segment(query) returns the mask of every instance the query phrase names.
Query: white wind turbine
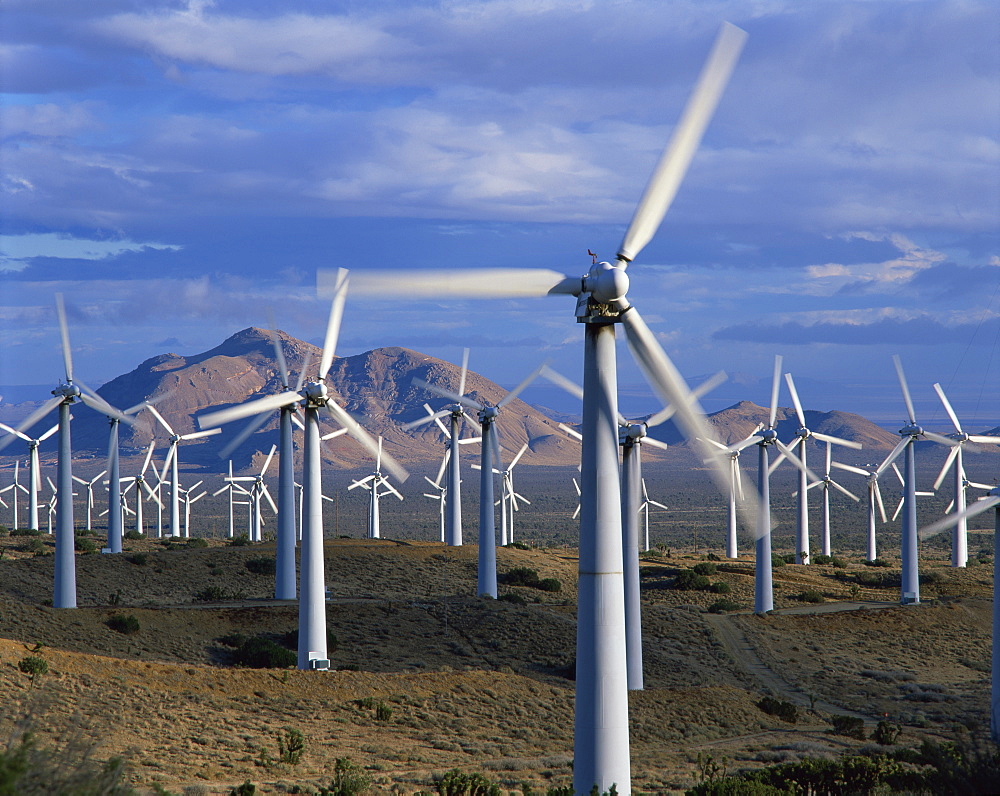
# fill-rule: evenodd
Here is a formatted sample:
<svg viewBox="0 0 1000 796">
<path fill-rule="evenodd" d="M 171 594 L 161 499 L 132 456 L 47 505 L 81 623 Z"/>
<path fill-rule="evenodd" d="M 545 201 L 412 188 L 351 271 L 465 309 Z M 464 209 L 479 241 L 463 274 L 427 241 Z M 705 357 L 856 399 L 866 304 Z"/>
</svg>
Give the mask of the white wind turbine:
<svg viewBox="0 0 1000 796">
<path fill-rule="evenodd" d="M 954 410 L 939 383 L 934 383 L 934 387 L 955 429 L 955 433 L 948 436 L 957 443 L 952 447 L 933 486 L 935 491 L 940 487 L 949 469 L 954 467 L 954 499 L 952 505 L 946 512 L 953 508 L 957 519 L 952 529 L 952 567 L 965 567 L 968 559 L 967 526 L 963 513 L 967 504 L 966 490 L 968 486 L 989 489 L 993 488 L 987 485 L 975 484 L 967 479 L 963 461 L 963 450 L 966 443 L 1000 444 L 1000 437 L 983 435 L 970 435 L 964 431 Z"/>
<path fill-rule="evenodd" d="M 403 496 L 389 481 L 387 477 L 381 471 L 382 445 L 382 437 L 379 435 L 375 471 L 361 480 L 354 480 L 348 488 L 350 490 L 359 487 L 369 491 L 368 529 L 367 538 L 372 539 L 380 539 L 380 508 L 379 503 L 381 498 L 392 494 L 401 501 Z"/>
<path fill-rule="evenodd" d="M 868 524 L 867 531 L 867 561 L 874 561 L 877 557 L 876 528 L 876 510 L 880 513 L 883 524 L 888 522 L 887 516 L 879 484 L 879 473 L 877 468 L 869 470 L 837 462 L 832 462 L 833 467 L 865 476 L 868 496 L 867 511 Z"/>
<path fill-rule="evenodd" d="M 290 391 L 263 398 L 201 417 L 198 421 L 202 427 L 219 425 L 286 405 L 292 401 L 302 401 L 305 429 L 303 489 L 303 526 L 300 565 L 298 669 L 328 669 L 325 603 L 324 535 L 323 530 L 319 418 L 320 411 L 326 411 L 373 455 L 377 452 L 377 443 L 334 399 L 334 395 L 325 382 L 334 358 L 348 285 L 348 274 L 345 268 L 336 272 L 330 314 L 316 380 L 305 384 L 300 391 Z M 409 474 L 388 455 L 383 453 L 383 464 L 400 481 L 405 481 Z"/>
<path fill-rule="evenodd" d="M 92 513 L 94 505 L 94 487 L 107 472 L 107 470 L 102 470 L 99 474 L 89 481 L 75 475 L 73 476 L 73 480 L 84 487 L 86 490 L 86 521 L 85 528 L 88 532 L 92 530 Z"/>
<path fill-rule="evenodd" d="M 751 445 L 757 445 L 759 450 L 758 461 L 758 503 L 755 533 L 755 613 L 763 614 L 773 610 L 773 595 L 769 477 L 772 468 L 769 464 L 768 447 L 773 446 L 809 478 L 813 480 L 819 480 L 798 458 L 790 449 L 778 440 L 775 428 L 782 358 L 779 354 L 775 359 L 768 424 L 740 442 L 728 447 L 730 453 L 736 453 Z"/>
<path fill-rule="evenodd" d="M 256 476 L 243 476 L 239 477 L 229 476 L 226 480 L 232 483 L 251 483 L 251 488 L 247 490 L 251 504 L 251 516 L 250 541 L 255 542 L 261 542 L 263 538 L 262 534 L 261 499 L 265 498 L 277 515 L 278 507 L 273 500 L 267 488 L 264 478 L 277 448 L 273 444 L 261 470 Z"/>
<path fill-rule="evenodd" d="M 281 341 L 273 327 L 270 333 L 286 402 L 275 405 L 267 404 L 233 440 L 220 451 L 220 456 L 225 458 L 271 417 L 275 410 L 279 411 L 278 497 L 277 506 L 275 599 L 292 600 L 296 598 L 296 577 L 295 550 L 297 533 L 296 526 L 294 467 L 293 423 L 304 430 L 304 426 L 296 414 L 301 398 L 301 391 L 304 378 L 311 365 L 311 355 L 307 355 L 299 374 L 294 391 L 289 388 L 290 379 Z M 289 398 L 293 393 L 295 398 Z"/>
<path fill-rule="evenodd" d="M 215 428 L 183 434 L 178 434 L 155 407 L 152 403 L 146 402 L 143 408 L 149 410 L 169 435 L 168 440 L 169 446 L 160 477 L 160 482 L 166 482 L 168 469 L 170 474 L 169 527 L 168 537 L 181 537 L 181 524 L 180 489 L 178 459 L 178 448 L 181 442 L 197 439 L 221 433 L 221 429 Z"/>
<path fill-rule="evenodd" d="M 648 552 L 650 550 L 649 535 L 649 509 L 651 505 L 665 510 L 669 510 L 667 506 L 649 498 L 645 480 L 644 477 L 641 482 L 643 499 L 640 509 L 643 515 L 644 531 L 644 550 Z"/>
<path fill-rule="evenodd" d="M 829 491 L 832 487 L 858 503 L 860 499 L 832 478 L 832 439 L 826 440 L 825 453 L 826 454 L 824 475 L 820 480 L 811 482 L 807 488 L 819 487 L 822 491 L 822 511 L 821 515 L 822 533 L 822 555 L 831 556 L 831 533 Z"/>
<path fill-rule="evenodd" d="M 498 431 L 495 424 L 501 410 L 524 390 L 540 373 L 545 364 L 539 367 L 494 405 L 474 400 L 463 393 L 468 357 L 467 348 L 463 360 L 461 390 L 456 393 L 417 379 L 412 380 L 431 392 L 454 401 L 459 410 L 464 406 L 478 411 L 478 420 L 481 425 L 480 500 L 478 546 L 477 594 L 497 598 L 495 507 L 494 498 L 494 462 L 499 463 L 501 458 Z M 451 410 L 453 444 L 457 441 L 454 410 Z M 453 456 L 452 463 L 458 458 Z"/>
<path fill-rule="evenodd" d="M 1000 486 L 992 488 L 988 496 L 980 499 L 965 509 L 962 515 L 951 514 L 919 531 L 920 539 L 925 539 L 935 534 L 953 527 L 956 522 L 968 519 L 991 509 L 995 508 L 994 533 L 993 578 L 994 588 L 992 622 L 990 732 L 992 742 L 1000 745 L 1000 601 L 997 594 L 997 587 L 1000 582 Z"/>
<path fill-rule="evenodd" d="M 183 524 L 183 532 L 184 538 L 190 538 L 190 534 L 191 506 L 199 500 L 206 496 L 208 490 L 204 490 L 196 495 L 192 496 L 195 491 L 204 481 L 200 480 L 188 488 L 182 490 L 184 494 L 184 500 L 183 513 L 184 517 Z"/>
<path fill-rule="evenodd" d="M 13 483 L 7 487 L 0 490 L 0 495 L 11 490 L 11 506 L 13 511 L 12 526 L 12 530 L 20 529 L 18 507 L 19 509 L 19 499 L 18 492 L 20 491 L 30 495 L 32 493 L 19 482 L 19 468 L 20 460 L 15 460 L 15 465 Z M 36 505 L 36 517 L 37 515 L 37 503 Z M 10 429 L 11 433 L 14 430 Z"/>
<path fill-rule="evenodd" d="M 894 355 L 893 359 L 907 413 L 908 424 L 899 430 L 901 441 L 875 471 L 880 475 L 905 451 L 904 466 L 905 476 L 900 476 L 903 483 L 903 497 L 900 505 L 903 511 L 901 535 L 901 563 L 902 567 L 901 590 L 901 604 L 919 604 L 919 584 L 916 497 L 916 478 L 914 452 L 914 443 L 922 436 L 952 447 L 959 445 L 957 441 L 923 429 L 917 423 L 910 393 L 899 357 Z"/>
<path fill-rule="evenodd" d="M 445 544 L 446 538 L 446 518 L 447 496 L 447 485 L 441 483 L 450 457 L 450 448 L 446 448 L 444 452 L 437 476 L 435 480 L 431 480 L 428 476 L 424 476 L 425 480 L 436 490 L 436 494 L 427 493 L 423 493 L 423 496 L 438 501 L 440 542 Z M 426 407 L 432 414 L 433 412 L 430 407 Z"/>
<path fill-rule="evenodd" d="M 112 407 L 96 393 L 78 380 L 74 382 L 71 350 L 63 296 L 57 292 L 55 299 L 60 330 L 65 379 L 52 393 L 53 397 L 32 413 L 15 430 L 15 434 L 33 426 L 37 421 L 58 407 L 59 413 L 58 433 L 59 441 L 57 472 L 56 535 L 53 606 L 59 608 L 77 608 L 76 584 L 71 430 L 70 425 L 72 404 L 78 399 L 86 405 L 108 416 L 131 423 L 132 419 Z M 0 444 L 0 449 L 14 437 L 9 434 Z"/>
<path fill-rule="evenodd" d="M 513 471 L 523 455 L 529 449 L 526 442 L 505 468 L 501 467 L 499 474 L 501 478 L 501 545 L 506 546 L 514 542 L 514 513 L 519 510 L 519 502 L 530 506 L 530 501 L 515 491 L 513 476 Z"/>
<path fill-rule="evenodd" d="M 623 325 L 634 355 L 662 401 L 677 406 L 678 423 L 686 437 L 701 447 L 720 489 L 725 485 L 726 470 L 701 441 L 712 436 L 708 423 L 680 375 L 637 310 L 626 297 L 629 281 L 625 270 L 655 234 L 680 185 L 741 51 L 746 33 L 730 25 L 725 25 L 620 245 L 615 264 L 595 263 L 583 277 L 564 277 L 556 272 L 504 269 L 416 273 L 397 271 L 375 280 L 382 295 L 451 297 L 460 296 L 503 297 L 568 294 L 576 297 L 575 319 L 584 324 L 584 389 L 582 461 L 583 498 L 581 512 L 577 650 L 574 789 L 577 793 L 602 792 L 614 786 L 622 796 L 631 793 L 628 729 L 628 695 L 625 671 L 624 609 L 622 563 L 620 488 L 618 466 L 615 323 Z M 328 277 L 320 272 L 320 289 L 326 291 Z"/>
<path fill-rule="evenodd" d="M 827 443 L 827 460 L 830 460 L 830 445 L 835 444 L 856 449 L 863 448 L 860 443 L 810 430 L 806 425 L 806 419 L 791 373 L 785 373 L 784 377 L 786 381 L 800 426 L 797 431 L 794 450 L 803 465 L 807 465 L 807 444 L 810 438 Z M 799 564 L 809 564 L 810 548 L 808 506 L 808 491 L 809 487 L 805 468 L 799 468 L 798 476 L 795 562 Z M 828 489 L 824 485 L 824 530 L 822 542 L 822 554 L 830 556 L 829 512 Z M 820 481 L 825 484 L 833 483 L 829 476 L 830 467 L 828 462 L 826 471 L 826 477 Z M 833 484 L 854 499 L 859 500 L 838 485 Z"/>
<path fill-rule="evenodd" d="M 157 503 L 162 510 L 162 504 L 158 495 L 149 485 L 145 476 L 151 463 L 153 451 L 155 446 L 155 441 L 151 441 L 141 468 L 136 476 L 132 476 L 120 479 L 122 483 L 127 483 L 122 496 L 126 495 L 134 488 L 136 492 L 135 529 L 138 533 L 145 535 L 144 514 L 143 505 L 144 499 L 142 493 L 145 489 L 149 499 Z"/>
<path fill-rule="evenodd" d="M 28 528 L 32 530 L 39 530 L 39 511 L 38 495 L 42 487 L 38 448 L 40 444 L 59 430 L 59 423 L 55 424 L 36 438 L 29 436 L 24 430 L 12 428 L 0 422 L 0 428 L 9 435 L 0 440 L 0 451 L 16 437 L 21 439 L 27 443 L 29 455 L 29 485 L 25 490 L 28 495 Z"/>
<path fill-rule="evenodd" d="M 228 506 L 228 538 L 234 538 L 234 501 L 233 492 L 239 490 L 245 492 L 246 491 L 233 482 L 233 477 L 232 460 L 230 459 L 228 463 L 228 476 L 224 481 L 224 485 L 219 489 L 212 493 L 213 498 L 217 496 L 223 492 L 227 492 Z"/>
<path fill-rule="evenodd" d="M 744 500 L 744 495 L 741 470 L 739 460 L 741 449 L 731 450 L 725 445 L 709 438 L 708 442 L 726 454 L 729 460 L 726 556 L 731 559 L 738 558 L 737 532 L 738 528 L 738 503 Z M 762 423 L 755 429 L 755 433 L 764 427 Z"/>
<path fill-rule="evenodd" d="M 462 528 L 460 458 L 458 445 L 468 440 L 460 440 L 461 429 L 463 420 L 479 432 L 480 428 L 465 411 L 465 386 L 468 367 L 469 349 L 464 348 L 458 391 L 453 395 L 462 396 L 463 400 L 457 400 L 452 406 L 424 417 L 403 426 L 409 430 L 445 416 L 449 417 L 449 430 L 445 434 L 450 440 L 451 455 L 448 466 L 448 502 L 446 512 L 446 543 L 450 546 L 461 546 L 463 541 Z M 427 383 L 419 379 L 413 379 L 415 383 L 427 388 Z"/>
</svg>

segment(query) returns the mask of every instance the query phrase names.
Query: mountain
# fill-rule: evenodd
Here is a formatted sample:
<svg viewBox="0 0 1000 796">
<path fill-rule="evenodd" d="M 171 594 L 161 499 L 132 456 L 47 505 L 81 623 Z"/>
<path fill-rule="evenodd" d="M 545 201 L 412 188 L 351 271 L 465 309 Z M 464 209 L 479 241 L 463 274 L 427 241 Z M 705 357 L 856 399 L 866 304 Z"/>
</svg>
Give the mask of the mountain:
<svg viewBox="0 0 1000 796">
<path fill-rule="evenodd" d="M 216 347 L 191 357 L 168 353 L 148 359 L 132 371 L 110 381 L 97 391 L 114 406 L 129 407 L 149 398 L 166 395 L 155 406 L 179 435 L 198 430 L 196 416 L 283 391 L 269 331 L 251 327 L 235 334 Z M 374 436 L 383 435 L 385 450 L 403 463 L 440 461 L 444 449 L 441 431 L 432 423 L 407 432 L 402 425 L 426 416 L 425 402 L 437 410 L 450 403 L 411 383 L 415 377 L 456 390 L 461 368 L 439 359 L 400 347 L 388 347 L 334 360 L 326 381 L 348 411 Z M 558 430 L 556 423 L 517 398 L 505 407 L 498 422 L 501 441 L 507 451 L 516 451 L 526 442 L 531 450 L 524 460 L 539 464 L 568 464 L 579 456 L 574 443 Z M 179 463 L 218 470 L 224 467 L 217 454 L 250 420 L 229 423 L 219 435 L 181 444 Z M 103 455 L 107 446 L 107 422 L 97 414 L 82 408 L 74 413 L 74 451 Z M 121 427 L 122 452 L 138 453 L 155 438 L 158 460 L 170 436 L 149 412 L 141 412 L 135 428 Z M 240 470 L 262 462 L 261 454 L 278 442 L 278 412 L 232 454 L 235 467 Z M 321 352 L 319 348 L 278 331 L 293 387 L 308 358 L 310 372 L 317 366 Z M 372 461 L 368 453 L 349 437 L 343 436 L 325 443 L 324 459 L 341 466 L 365 467 Z M 497 403 L 506 393 L 505 389 L 470 370 L 467 377 L 466 392 L 480 402 Z M 478 446 L 467 446 L 464 454 L 479 458 Z M 326 432 L 339 427 L 332 421 L 323 421 Z M 467 428 L 463 436 L 473 435 Z"/>
<path fill-rule="evenodd" d="M 883 429 L 859 415 L 840 411 L 825 412 L 805 410 L 806 426 L 813 431 L 861 443 L 865 449 L 884 450 L 893 448 L 899 440 L 898 436 Z M 733 444 L 750 436 L 760 423 L 768 423 L 769 409 L 747 401 L 742 401 L 732 406 L 709 415 L 708 420 L 716 431 L 719 440 L 726 444 Z M 794 439 L 796 432 L 800 426 L 794 409 L 778 407 L 776 414 L 776 428 L 779 439 L 787 443 Z M 671 421 L 652 429 L 650 435 L 672 445 L 682 444 L 683 440 L 681 433 Z M 823 444 L 813 441 L 818 448 Z"/>
</svg>

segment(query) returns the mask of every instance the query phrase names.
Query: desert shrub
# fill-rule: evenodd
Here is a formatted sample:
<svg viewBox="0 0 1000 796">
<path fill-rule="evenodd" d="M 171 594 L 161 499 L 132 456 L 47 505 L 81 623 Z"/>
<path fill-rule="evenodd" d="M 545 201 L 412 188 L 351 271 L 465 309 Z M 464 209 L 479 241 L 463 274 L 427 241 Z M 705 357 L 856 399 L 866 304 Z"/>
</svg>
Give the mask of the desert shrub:
<svg viewBox="0 0 1000 796">
<path fill-rule="evenodd" d="M 801 601 L 811 603 L 821 603 L 825 601 L 824 595 L 815 589 L 807 589 L 800 593 L 799 598 Z"/>
<path fill-rule="evenodd" d="M 132 529 L 125 532 L 124 537 L 127 540 L 136 541 L 145 539 L 145 535 L 141 532 L 135 529 Z"/>
<path fill-rule="evenodd" d="M 500 573 L 498 577 L 499 582 L 508 585 L 515 586 L 536 587 L 539 582 L 538 571 L 527 567 L 516 567 L 503 573 Z"/>
<path fill-rule="evenodd" d="M 296 665 L 297 657 L 295 653 L 279 645 L 272 640 L 263 636 L 256 636 L 245 640 L 234 653 L 234 659 L 237 664 L 251 668 L 284 668 Z"/>
<path fill-rule="evenodd" d="M 531 549 L 530 545 L 520 541 L 515 541 L 508 544 L 507 547 L 522 550 L 529 550 Z"/>
<path fill-rule="evenodd" d="M 219 586 L 211 585 L 202 590 L 194 595 L 194 600 L 198 602 L 213 602 L 227 599 L 230 597 L 225 590 Z"/>
<path fill-rule="evenodd" d="M 337 758 L 334 769 L 334 777 L 329 787 L 321 787 L 317 796 L 352 796 L 363 793 L 369 789 L 371 781 L 361 768 L 346 758 Z"/>
<path fill-rule="evenodd" d="M 831 729 L 828 731 L 833 734 L 842 735 L 860 740 L 866 740 L 866 734 L 864 724 L 864 720 L 858 717 L 837 715 L 832 717 L 831 722 Z"/>
<path fill-rule="evenodd" d="M 298 646 L 299 630 L 296 628 L 280 636 L 280 642 L 289 649 L 297 650 Z M 327 651 L 331 652 L 335 650 L 339 647 L 339 639 L 328 626 L 326 633 L 327 647 Z"/>
<path fill-rule="evenodd" d="M 901 574 L 894 572 L 871 572 L 862 570 L 854 573 L 854 577 L 859 585 L 874 588 L 898 588 L 901 584 Z"/>
<path fill-rule="evenodd" d="M 565 786 L 561 787 L 551 787 L 547 789 L 546 796 L 575 796 L 573 786 Z"/>
<path fill-rule="evenodd" d="M 41 536 L 44 532 L 40 529 L 18 528 L 10 531 L 10 536 L 27 537 Z"/>
<path fill-rule="evenodd" d="M 240 647 L 247 639 L 246 635 L 236 632 L 219 637 L 217 640 L 220 644 L 231 647 L 236 648 Z"/>
<path fill-rule="evenodd" d="M 198 537 L 193 537 L 186 540 L 186 547 L 191 548 L 207 548 L 209 545 L 207 539 Z"/>
<path fill-rule="evenodd" d="M 740 609 L 740 604 L 734 601 L 726 599 L 721 599 L 712 603 L 707 610 L 711 613 L 723 613 Z"/>
<path fill-rule="evenodd" d="M 920 571 L 919 576 L 920 582 L 925 585 L 930 584 L 934 584 L 942 582 L 944 578 L 940 572 L 934 571 Z"/>
<path fill-rule="evenodd" d="M 19 551 L 35 555 L 39 555 L 45 553 L 47 549 L 46 545 L 41 538 L 34 537 L 17 546 Z"/>
<path fill-rule="evenodd" d="M 279 758 L 281 762 L 289 765 L 297 765 L 301 760 L 305 750 L 305 739 L 303 733 L 296 729 L 292 728 L 288 728 L 278 737 L 279 753 Z"/>
<path fill-rule="evenodd" d="M 881 745 L 894 745 L 902 731 L 901 725 L 884 720 L 880 720 L 872 734 L 872 739 L 877 743 Z"/>
<path fill-rule="evenodd" d="M 43 657 L 30 655 L 21 659 L 18 663 L 18 668 L 21 672 L 29 675 L 33 680 L 36 675 L 43 675 L 48 673 L 49 669 L 47 661 Z"/>
<path fill-rule="evenodd" d="M 98 548 L 96 543 L 91 539 L 78 536 L 74 540 L 74 547 L 77 552 L 88 554 L 97 552 Z"/>
<path fill-rule="evenodd" d="M 453 768 L 435 781 L 436 791 L 443 796 L 501 796 L 501 791 L 498 785 L 479 773 L 465 773 Z"/>
<path fill-rule="evenodd" d="M 832 564 L 833 557 L 829 555 L 820 554 L 812 557 L 811 562 L 815 565 L 823 566 L 827 566 Z"/>
<path fill-rule="evenodd" d="M 125 783 L 127 776 L 124 760 L 117 756 L 105 762 L 93 760 L 93 746 L 86 746 L 80 738 L 74 738 L 58 748 L 41 749 L 36 746 L 33 734 L 29 732 L 10 742 L 5 749 L 0 750 L 0 794 L 14 796 L 53 796 L 53 794 L 79 796 L 135 796 L 136 792 Z"/>
<path fill-rule="evenodd" d="M 130 635 L 138 633 L 141 629 L 139 620 L 133 615 L 113 615 L 106 620 L 105 624 L 113 631 L 126 635 Z"/>
<path fill-rule="evenodd" d="M 561 592 L 561 582 L 555 578 L 546 578 L 540 580 L 536 587 L 540 590 L 548 592 Z"/>
<path fill-rule="evenodd" d="M 721 560 L 721 558 L 716 554 L 711 552 L 707 554 L 706 558 L 710 561 L 717 562 Z"/>
<path fill-rule="evenodd" d="M 139 552 L 140 553 L 135 553 L 125 556 L 125 560 L 134 565 L 139 566 L 145 566 L 149 563 L 149 558 L 148 554 Z"/>
<path fill-rule="evenodd" d="M 276 571 L 276 559 L 271 556 L 262 555 L 247 559 L 244 563 L 245 568 L 251 573 L 261 575 L 275 575 Z"/>
<path fill-rule="evenodd" d="M 890 566 L 889 562 L 879 558 L 870 560 L 866 560 L 863 562 L 865 566 L 881 568 L 887 568 Z"/>
<path fill-rule="evenodd" d="M 230 540 L 229 544 L 232 546 L 246 546 L 251 544 L 251 542 L 248 535 L 244 533 L 234 537 Z"/>
<path fill-rule="evenodd" d="M 513 592 L 503 594 L 498 597 L 498 601 L 510 602 L 519 605 L 526 605 L 527 603 L 526 599 L 521 594 Z"/>
<path fill-rule="evenodd" d="M 692 567 L 692 571 L 699 575 L 707 576 L 716 574 L 718 568 L 716 564 L 707 562 L 703 562 L 697 564 Z"/>
<path fill-rule="evenodd" d="M 772 569 L 784 567 L 787 563 L 784 557 L 776 554 L 772 554 Z"/>
<path fill-rule="evenodd" d="M 256 792 L 256 786 L 247 779 L 243 784 L 233 787 L 229 792 L 228 796 L 255 796 Z"/>
<path fill-rule="evenodd" d="M 769 696 L 765 696 L 757 703 L 757 707 L 764 712 L 789 723 L 796 723 L 798 718 L 798 711 L 797 706 L 792 703 L 775 699 Z"/>
<path fill-rule="evenodd" d="M 390 721 L 393 713 L 393 709 L 386 702 L 379 700 L 375 707 L 375 717 L 377 721 L 384 722 Z"/>
<path fill-rule="evenodd" d="M 728 594 L 732 592 L 730 585 L 723 581 L 718 581 L 710 584 L 710 591 L 717 594 Z"/>
<path fill-rule="evenodd" d="M 693 570 L 689 569 L 678 572 L 675 578 L 674 585 L 674 589 L 685 590 L 707 590 L 710 586 L 710 582 L 708 578 L 703 575 L 698 574 Z"/>
<path fill-rule="evenodd" d="M 653 578 L 661 576 L 664 572 L 663 568 L 658 566 L 643 566 L 645 567 L 640 567 L 639 572 L 640 579 Z"/>
</svg>

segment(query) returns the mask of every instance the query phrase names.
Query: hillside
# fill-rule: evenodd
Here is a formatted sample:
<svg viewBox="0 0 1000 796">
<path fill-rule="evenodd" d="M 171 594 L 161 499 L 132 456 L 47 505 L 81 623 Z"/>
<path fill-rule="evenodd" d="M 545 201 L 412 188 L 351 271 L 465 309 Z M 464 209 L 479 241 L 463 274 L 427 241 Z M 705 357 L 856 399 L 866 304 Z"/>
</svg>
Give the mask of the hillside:
<svg viewBox="0 0 1000 796">
<path fill-rule="evenodd" d="M 1 537 L 0 574 L 0 682 L 8 698 L 0 729 L 7 734 L 23 719 L 45 744 L 95 743 L 95 759 L 124 754 L 139 792 L 223 794 L 248 779 L 263 793 L 291 793 L 330 784 L 336 758 L 348 758 L 373 780 L 373 794 L 431 791 L 433 777 L 453 768 L 483 773 L 508 791 L 566 785 L 571 777 L 576 558 L 571 548 L 499 550 L 499 568 L 528 567 L 563 584 L 557 594 L 503 586 L 518 602 L 474 598 L 476 547 L 343 539 L 327 542 L 328 619 L 335 673 L 237 668 L 232 660 L 239 640 L 260 633 L 283 644 L 296 626 L 296 606 L 269 600 L 274 579 L 252 572 L 247 563 L 274 555 L 273 547 L 127 542 L 126 556 L 79 555 L 80 609 L 60 612 L 44 605 L 51 589 L 52 557 L 19 551 L 33 539 Z M 630 697 L 634 788 L 645 793 L 675 793 L 697 781 L 697 754 L 728 758 L 730 770 L 809 755 L 832 756 L 864 746 L 859 740 L 828 733 L 833 715 L 864 715 L 871 726 L 884 714 L 903 725 L 902 743 L 914 747 L 924 738 L 955 738 L 956 725 L 980 736 L 987 721 L 991 575 L 988 565 L 953 571 L 940 555 L 925 560 L 925 603 L 914 607 L 896 607 L 898 568 L 875 572 L 852 561 L 846 568 L 785 566 L 775 570 L 777 613 L 766 617 L 704 613 L 718 594 L 674 588 L 676 573 L 705 559 L 677 550 L 642 561 L 646 689 Z M 752 562 L 720 562 L 710 580 L 728 585 L 733 602 L 746 607 L 752 596 Z M 277 763 L 279 738 L 290 728 L 303 733 L 307 750 L 299 765 Z M 800 706 L 796 725 L 766 714 L 755 704 L 766 692 Z M 50 673 L 31 679 L 16 664 L 31 654 L 46 659 Z M 105 624 L 117 615 L 135 616 L 140 629 L 126 636 Z M 885 587 L 856 585 L 860 574 L 884 574 Z M 799 596 L 813 588 L 828 602 L 812 606 Z M 838 601 L 867 610 L 825 614 Z"/>
</svg>

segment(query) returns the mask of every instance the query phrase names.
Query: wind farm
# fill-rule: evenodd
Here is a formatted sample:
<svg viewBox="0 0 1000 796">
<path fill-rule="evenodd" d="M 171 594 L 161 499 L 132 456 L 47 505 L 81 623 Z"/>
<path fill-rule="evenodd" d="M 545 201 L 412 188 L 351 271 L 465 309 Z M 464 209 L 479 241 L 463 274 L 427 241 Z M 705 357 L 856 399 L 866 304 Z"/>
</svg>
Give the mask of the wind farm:
<svg viewBox="0 0 1000 796">
<path fill-rule="evenodd" d="M 771 7 L 766 15 L 640 0 L 621 6 L 389 3 L 382 9 L 252 8 L 248 2 L 131 5 L 115 0 L 39 26 L 39 10 L 14 4 L 24 41 L 10 50 L 12 110 L 4 137 L 6 214 L 0 261 L 4 291 L 0 418 L 0 674 L 9 697 L 0 755 L 21 793 L 73 791 L 70 782 L 108 782 L 108 793 L 350 793 L 693 794 L 814 788 L 819 780 L 886 793 L 978 791 L 999 779 L 995 584 L 1000 320 L 993 136 L 974 101 L 993 85 L 981 4 L 930 4 L 918 21 L 887 1 Z"/>
</svg>

